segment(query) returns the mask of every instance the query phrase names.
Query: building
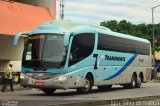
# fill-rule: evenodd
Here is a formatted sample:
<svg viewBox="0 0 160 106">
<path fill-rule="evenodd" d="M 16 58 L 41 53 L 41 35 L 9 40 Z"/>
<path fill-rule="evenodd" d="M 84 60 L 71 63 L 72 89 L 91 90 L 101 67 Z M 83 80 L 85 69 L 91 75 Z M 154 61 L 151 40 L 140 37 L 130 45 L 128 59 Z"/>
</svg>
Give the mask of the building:
<svg viewBox="0 0 160 106">
<path fill-rule="evenodd" d="M 3 72 L 8 65 L 8 64 L 12 63 L 14 65 L 13 67 L 13 71 L 18 72 L 22 71 L 21 70 L 21 64 L 22 54 L 24 46 L 24 39 L 22 36 L 19 43 L 17 47 L 12 46 L 12 42 L 15 35 L 16 34 L 19 32 L 26 31 L 31 31 L 38 27 L 38 26 L 46 21 L 53 19 L 55 19 L 56 15 L 56 0 L 12 0 L 0 0 L 0 8 L 1 6 L 0 13 L 0 57 L 0 72 Z"/>
</svg>

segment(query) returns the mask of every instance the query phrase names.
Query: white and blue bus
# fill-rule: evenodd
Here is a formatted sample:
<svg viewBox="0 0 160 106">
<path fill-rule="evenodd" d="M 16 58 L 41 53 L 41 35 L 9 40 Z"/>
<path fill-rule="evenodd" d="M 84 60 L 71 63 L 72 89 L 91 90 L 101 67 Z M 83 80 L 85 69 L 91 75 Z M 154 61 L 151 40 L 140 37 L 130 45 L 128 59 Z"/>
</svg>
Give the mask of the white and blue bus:
<svg viewBox="0 0 160 106">
<path fill-rule="evenodd" d="M 119 33 L 111 31 L 107 28 L 99 26 L 88 25 L 69 21 L 55 20 L 43 24 L 33 31 L 31 32 L 21 32 L 15 36 L 13 44 L 16 46 L 21 35 L 27 35 L 27 42 L 24 49 L 22 63 L 22 72 L 20 77 L 21 81 L 21 85 L 24 87 L 39 88 L 47 94 L 53 94 L 56 89 L 77 89 L 78 92 L 83 93 L 88 93 L 92 90 L 92 86 L 96 86 L 102 90 L 106 90 L 117 84 L 121 85 L 125 88 L 139 88 L 142 82 L 145 82 L 150 79 L 152 61 L 151 56 L 151 45 L 148 40 Z"/>
</svg>

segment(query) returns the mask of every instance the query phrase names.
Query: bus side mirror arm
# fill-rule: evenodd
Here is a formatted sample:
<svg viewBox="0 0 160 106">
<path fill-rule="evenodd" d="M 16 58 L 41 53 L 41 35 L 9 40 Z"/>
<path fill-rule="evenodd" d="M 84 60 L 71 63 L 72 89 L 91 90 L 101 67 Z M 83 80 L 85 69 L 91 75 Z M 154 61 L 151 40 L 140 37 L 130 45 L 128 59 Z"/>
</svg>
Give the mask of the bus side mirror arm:
<svg viewBox="0 0 160 106">
<path fill-rule="evenodd" d="M 21 35 L 30 35 L 31 32 L 21 32 L 19 33 L 14 37 L 13 42 L 13 46 L 17 46 L 19 39 Z"/>
<path fill-rule="evenodd" d="M 94 56 L 96 58 L 95 62 L 94 69 L 98 69 L 97 64 L 98 54 L 93 54 L 93 58 Z"/>
</svg>

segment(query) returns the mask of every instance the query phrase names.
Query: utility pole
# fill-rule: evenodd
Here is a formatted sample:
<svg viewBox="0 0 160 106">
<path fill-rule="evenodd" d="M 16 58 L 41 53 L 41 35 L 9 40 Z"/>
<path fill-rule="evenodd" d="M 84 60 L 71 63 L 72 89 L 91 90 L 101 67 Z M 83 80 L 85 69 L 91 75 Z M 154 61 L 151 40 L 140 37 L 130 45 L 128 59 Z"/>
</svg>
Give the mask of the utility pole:
<svg viewBox="0 0 160 106">
<path fill-rule="evenodd" d="M 64 11 L 65 1 L 64 0 L 60 0 L 60 19 L 63 20 L 64 18 Z"/>
<path fill-rule="evenodd" d="M 153 62 L 154 68 L 153 66 L 154 70 L 154 80 L 156 80 L 156 76 L 155 63 L 155 37 L 154 33 L 155 35 L 154 30 L 154 9 L 160 6 L 160 5 L 158 5 L 156 6 L 151 8 L 152 10 L 152 24 L 153 28 L 152 31 L 152 35 L 153 43 L 152 41 L 153 45 Z"/>
</svg>

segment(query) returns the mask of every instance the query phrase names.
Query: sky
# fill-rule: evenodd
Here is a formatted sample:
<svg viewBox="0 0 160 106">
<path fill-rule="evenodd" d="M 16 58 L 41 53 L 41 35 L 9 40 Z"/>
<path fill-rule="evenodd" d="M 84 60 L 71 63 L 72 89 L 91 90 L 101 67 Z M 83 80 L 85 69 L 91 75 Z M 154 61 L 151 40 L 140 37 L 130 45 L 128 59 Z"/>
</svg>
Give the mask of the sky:
<svg viewBox="0 0 160 106">
<path fill-rule="evenodd" d="M 160 0 L 65 0 L 64 14 L 64 18 L 65 20 L 69 20 L 81 22 L 85 22 L 94 24 L 98 24 L 103 21 L 117 20 L 118 22 L 121 20 L 126 20 L 135 24 L 139 24 L 143 23 L 148 24 L 152 23 L 152 11 L 151 7 L 153 7 L 159 5 L 160 5 Z M 154 9 L 154 22 L 155 24 L 160 23 L 160 6 Z M 61 0 L 57 0 L 57 17 L 55 18 L 59 19 L 60 17 L 60 9 L 59 11 L 60 5 L 59 7 L 60 2 L 59 1 Z"/>
</svg>

